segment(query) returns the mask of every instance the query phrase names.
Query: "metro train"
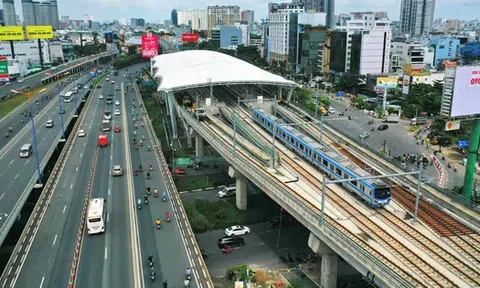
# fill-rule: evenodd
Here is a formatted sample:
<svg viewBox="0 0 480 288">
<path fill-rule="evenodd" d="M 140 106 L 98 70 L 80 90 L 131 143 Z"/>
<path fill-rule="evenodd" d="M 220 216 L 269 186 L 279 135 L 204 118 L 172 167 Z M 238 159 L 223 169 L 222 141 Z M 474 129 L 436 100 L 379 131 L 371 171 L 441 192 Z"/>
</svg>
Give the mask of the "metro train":
<svg viewBox="0 0 480 288">
<path fill-rule="evenodd" d="M 355 164 L 346 158 L 332 151 L 330 151 L 303 133 L 291 126 L 278 126 L 279 123 L 277 118 L 261 109 L 252 109 L 252 119 L 266 130 L 272 133 L 273 126 L 275 129 L 275 136 L 288 147 L 293 150 L 314 165 L 326 173 L 333 179 L 349 179 L 372 176 L 372 175 Z M 389 204 L 391 199 L 391 186 L 387 184 L 379 179 L 370 179 L 366 180 L 362 180 L 346 182 L 340 184 L 364 200 L 373 208 L 380 208 Z"/>
</svg>

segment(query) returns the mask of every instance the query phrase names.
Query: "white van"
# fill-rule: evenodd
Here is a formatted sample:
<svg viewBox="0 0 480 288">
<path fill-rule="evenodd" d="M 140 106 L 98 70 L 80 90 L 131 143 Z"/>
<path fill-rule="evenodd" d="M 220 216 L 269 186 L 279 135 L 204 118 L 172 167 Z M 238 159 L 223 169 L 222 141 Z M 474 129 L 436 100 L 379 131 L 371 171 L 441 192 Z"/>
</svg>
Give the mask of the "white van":
<svg viewBox="0 0 480 288">
<path fill-rule="evenodd" d="M 235 195 L 236 193 L 236 186 L 231 186 L 233 187 L 226 187 L 222 189 L 222 190 L 217 193 L 219 194 L 217 194 L 219 198 L 230 197 Z"/>
<path fill-rule="evenodd" d="M 20 157 L 23 158 L 27 158 L 31 155 L 33 150 L 32 148 L 32 144 L 24 144 L 21 148 L 20 153 Z"/>
</svg>

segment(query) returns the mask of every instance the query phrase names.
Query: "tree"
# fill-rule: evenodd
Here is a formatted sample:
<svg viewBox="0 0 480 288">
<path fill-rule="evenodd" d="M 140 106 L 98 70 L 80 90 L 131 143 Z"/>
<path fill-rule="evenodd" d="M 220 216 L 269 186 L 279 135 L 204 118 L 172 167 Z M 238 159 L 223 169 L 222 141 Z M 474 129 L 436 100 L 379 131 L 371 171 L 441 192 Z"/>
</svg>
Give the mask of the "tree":
<svg viewBox="0 0 480 288">
<path fill-rule="evenodd" d="M 204 41 L 199 43 L 198 45 L 198 49 L 201 50 L 211 50 L 215 51 L 220 48 L 219 43 L 216 43 L 218 42 L 211 40 L 207 40 L 209 41 Z"/>
<path fill-rule="evenodd" d="M 363 79 L 365 77 L 359 74 L 345 73 L 339 79 L 335 85 L 336 89 L 339 91 L 344 91 L 356 94 L 359 89 L 359 79 Z"/>
<path fill-rule="evenodd" d="M 416 112 L 419 114 L 422 112 L 425 112 L 429 115 L 438 115 L 440 111 L 443 88 L 443 83 L 435 82 L 433 86 L 428 84 L 421 83 L 415 84 L 411 84 L 407 98 L 404 102 L 402 106 L 403 111 L 405 116 L 411 118 L 415 116 Z"/>
</svg>

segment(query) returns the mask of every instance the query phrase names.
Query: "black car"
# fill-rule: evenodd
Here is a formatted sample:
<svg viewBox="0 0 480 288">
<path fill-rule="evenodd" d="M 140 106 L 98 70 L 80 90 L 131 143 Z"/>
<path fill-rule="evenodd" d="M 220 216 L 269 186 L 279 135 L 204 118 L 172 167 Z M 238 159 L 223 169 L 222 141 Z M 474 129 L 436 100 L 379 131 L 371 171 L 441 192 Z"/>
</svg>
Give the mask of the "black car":
<svg viewBox="0 0 480 288">
<path fill-rule="evenodd" d="M 383 124 L 379 126 L 378 129 L 380 131 L 387 130 L 389 126 L 387 125 L 389 124 Z"/>
<path fill-rule="evenodd" d="M 218 241 L 218 247 L 220 248 L 224 248 L 228 246 L 232 247 L 237 246 L 243 246 L 245 243 L 244 239 L 240 237 L 230 236 L 225 236 L 227 237 L 219 238 Z"/>
</svg>

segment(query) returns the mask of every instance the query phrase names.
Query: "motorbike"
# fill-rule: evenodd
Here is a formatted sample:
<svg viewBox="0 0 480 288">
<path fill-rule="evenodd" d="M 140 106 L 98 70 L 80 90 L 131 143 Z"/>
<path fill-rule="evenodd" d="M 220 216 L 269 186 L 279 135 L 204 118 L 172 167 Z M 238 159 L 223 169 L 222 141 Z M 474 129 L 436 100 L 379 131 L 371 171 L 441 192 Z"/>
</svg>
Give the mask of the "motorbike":
<svg viewBox="0 0 480 288">
<path fill-rule="evenodd" d="M 135 149 L 138 150 L 138 144 L 136 142 L 135 147 Z"/>
<path fill-rule="evenodd" d="M 373 128 L 372 126 L 371 131 L 374 131 L 374 127 Z"/>
<path fill-rule="evenodd" d="M 139 210 L 140 208 L 141 210 L 142 206 L 141 204 L 137 204 Z"/>
<path fill-rule="evenodd" d="M 148 146 L 148 151 L 151 151 L 151 146 Z"/>
<path fill-rule="evenodd" d="M 153 171 L 153 166 L 151 165 L 149 165 L 149 171 Z"/>
<path fill-rule="evenodd" d="M 222 248 L 222 253 L 231 253 L 233 251 L 232 247 L 229 246 L 225 246 L 227 247 Z"/>
<path fill-rule="evenodd" d="M 147 189 L 147 194 L 150 195 L 151 195 L 151 191 L 149 187 Z"/>
<path fill-rule="evenodd" d="M 150 173 L 147 173 L 147 178 L 149 181 L 150 177 Z"/>
<path fill-rule="evenodd" d="M 150 274 L 150 278 L 153 282 L 155 280 L 156 276 L 154 272 L 152 271 Z"/>
<path fill-rule="evenodd" d="M 166 202 L 167 198 L 166 196 L 162 196 L 163 203 L 164 202 Z"/>
<path fill-rule="evenodd" d="M 168 216 L 165 218 L 166 222 L 170 222 L 170 216 Z"/>
<path fill-rule="evenodd" d="M 141 139 L 140 144 L 140 146 L 144 147 L 143 146 L 143 141 Z"/>
<path fill-rule="evenodd" d="M 154 197 L 156 197 L 157 199 L 159 192 L 158 194 L 158 190 L 155 190 L 154 193 Z"/>
<path fill-rule="evenodd" d="M 190 280 L 186 279 L 184 281 L 184 287 L 187 288 L 189 287 Z"/>
<path fill-rule="evenodd" d="M 142 166 L 139 166 L 139 172 L 142 172 Z"/>
<path fill-rule="evenodd" d="M 153 258 L 152 261 L 148 260 L 148 263 L 150 267 L 152 267 L 154 262 Z"/>
<path fill-rule="evenodd" d="M 5 137 L 8 138 L 9 136 L 9 134 L 7 133 L 5 133 Z"/>
<path fill-rule="evenodd" d="M 139 169 L 135 168 L 134 173 L 134 175 L 138 175 L 138 170 Z"/>
<path fill-rule="evenodd" d="M 158 224 L 156 224 L 158 230 L 162 229 L 161 228 L 161 224 L 156 223 Z"/>
</svg>

